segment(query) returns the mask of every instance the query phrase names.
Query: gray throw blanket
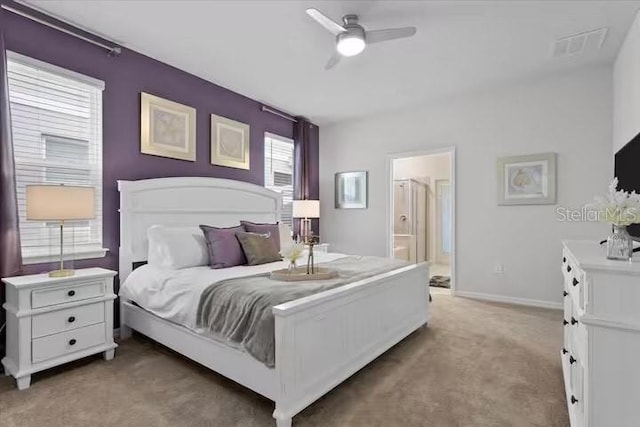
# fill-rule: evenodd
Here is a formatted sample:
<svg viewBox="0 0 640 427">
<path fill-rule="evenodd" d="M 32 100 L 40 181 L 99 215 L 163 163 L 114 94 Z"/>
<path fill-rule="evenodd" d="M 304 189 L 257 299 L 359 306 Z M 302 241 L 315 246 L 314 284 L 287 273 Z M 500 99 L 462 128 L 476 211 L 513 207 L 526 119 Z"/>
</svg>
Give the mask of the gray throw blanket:
<svg viewBox="0 0 640 427">
<path fill-rule="evenodd" d="M 275 366 L 275 323 L 272 308 L 277 305 L 354 282 L 408 265 L 406 261 L 376 257 L 360 256 L 352 256 L 319 265 L 339 271 L 338 278 L 318 281 L 289 282 L 270 280 L 269 273 L 225 280 L 214 283 L 206 288 L 201 295 L 197 313 L 197 323 L 198 327 L 238 345 L 255 358 L 269 367 Z"/>
</svg>

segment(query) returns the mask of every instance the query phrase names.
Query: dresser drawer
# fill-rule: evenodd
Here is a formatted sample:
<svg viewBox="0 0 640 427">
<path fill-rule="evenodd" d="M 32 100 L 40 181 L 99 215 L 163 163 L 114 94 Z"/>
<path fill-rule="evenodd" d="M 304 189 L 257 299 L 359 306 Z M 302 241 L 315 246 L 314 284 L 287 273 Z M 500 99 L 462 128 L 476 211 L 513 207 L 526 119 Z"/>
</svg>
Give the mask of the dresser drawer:
<svg viewBox="0 0 640 427">
<path fill-rule="evenodd" d="M 585 409 L 584 400 L 585 396 L 584 391 L 584 368 L 581 362 L 579 360 L 570 366 L 571 386 L 570 392 L 571 392 L 569 405 L 571 405 L 571 409 L 576 413 L 577 419 L 582 420 L 584 419 L 584 407 Z"/>
<path fill-rule="evenodd" d="M 92 304 L 64 309 L 52 312 L 36 315 L 32 319 L 32 337 L 37 338 L 62 332 L 68 331 L 95 324 L 104 322 L 105 318 L 104 303 L 100 302 Z"/>
<path fill-rule="evenodd" d="M 572 347 L 576 357 L 581 360 L 579 361 L 584 365 L 586 361 L 587 349 L 587 334 L 586 329 L 584 325 L 579 323 L 571 328 Z"/>
<path fill-rule="evenodd" d="M 37 308 L 51 306 L 68 302 L 87 299 L 101 296 L 105 294 L 104 281 L 94 281 L 90 282 L 85 282 L 52 288 L 33 290 L 31 296 L 31 302 L 32 308 Z"/>
<path fill-rule="evenodd" d="M 32 362 L 37 363 L 99 345 L 105 343 L 105 326 L 103 322 L 99 324 L 93 325 L 69 331 L 32 340 Z"/>
<path fill-rule="evenodd" d="M 585 282 L 586 280 L 584 271 L 580 269 L 576 269 L 574 273 L 570 283 L 571 291 L 570 291 L 576 307 L 579 309 L 580 314 L 584 312 L 584 307 Z"/>
</svg>

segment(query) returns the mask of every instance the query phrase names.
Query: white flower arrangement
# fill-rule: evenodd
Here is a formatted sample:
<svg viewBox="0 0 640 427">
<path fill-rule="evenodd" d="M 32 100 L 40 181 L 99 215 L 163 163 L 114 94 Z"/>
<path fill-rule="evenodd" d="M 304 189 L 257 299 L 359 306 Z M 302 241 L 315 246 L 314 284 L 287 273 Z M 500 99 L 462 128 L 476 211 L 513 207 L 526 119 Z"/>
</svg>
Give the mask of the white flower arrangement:
<svg viewBox="0 0 640 427">
<path fill-rule="evenodd" d="M 614 178 L 610 184 L 608 193 L 605 197 L 599 196 L 595 198 L 595 203 L 591 205 L 598 211 L 598 218 L 601 222 L 605 222 L 620 227 L 625 227 L 636 223 L 640 223 L 640 195 L 634 191 L 630 193 L 622 190 L 617 190 L 618 184 L 618 179 Z"/>
<path fill-rule="evenodd" d="M 295 243 L 291 245 L 281 249 L 280 253 L 285 259 L 289 260 L 290 263 L 295 264 L 296 261 L 302 257 L 304 249 L 304 243 Z"/>
</svg>

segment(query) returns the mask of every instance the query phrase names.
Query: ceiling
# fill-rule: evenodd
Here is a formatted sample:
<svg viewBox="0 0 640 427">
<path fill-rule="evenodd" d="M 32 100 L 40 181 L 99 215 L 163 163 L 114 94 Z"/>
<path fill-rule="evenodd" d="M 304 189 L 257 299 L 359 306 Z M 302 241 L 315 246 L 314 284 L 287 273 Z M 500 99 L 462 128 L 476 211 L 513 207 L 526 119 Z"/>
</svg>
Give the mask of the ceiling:
<svg viewBox="0 0 640 427">
<path fill-rule="evenodd" d="M 436 101 L 448 97 L 590 65 L 612 62 L 640 5 L 638 1 L 328 1 L 264 1 L 196 1 L 98 0 L 82 2 L 74 0 L 23 0 L 38 9 L 118 42 L 125 46 L 245 95 L 291 113 L 307 116 L 320 125 Z M 362 55 L 344 59 L 334 70 L 324 71 L 324 65 L 334 49 L 334 37 L 305 14 L 307 7 L 316 7 L 338 21 L 346 13 L 359 13 L 362 25 L 369 29 L 416 25 L 418 32 L 413 38 L 368 46 Z M 610 29 L 601 51 L 575 57 L 551 58 L 551 44 L 556 39 L 605 26 Z"/>
</svg>

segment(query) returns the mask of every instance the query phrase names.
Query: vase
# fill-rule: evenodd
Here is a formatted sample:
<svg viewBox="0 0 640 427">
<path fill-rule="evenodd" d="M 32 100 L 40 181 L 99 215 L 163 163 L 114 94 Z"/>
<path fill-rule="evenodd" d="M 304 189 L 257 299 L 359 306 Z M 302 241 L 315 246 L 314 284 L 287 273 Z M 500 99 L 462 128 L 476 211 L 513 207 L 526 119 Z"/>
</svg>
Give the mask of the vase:
<svg viewBox="0 0 640 427">
<path fill-rule="evenodd" d="M 633 243 L 631 237 L 627 231 L 627 226 L 619 226 L 613 225 L 613 233 L 607 238 L 607 258 L 613 260 L 621 260 L 630 261 L 633 254 Z"/>
<path fill-rule="evenodd" d="M 289 274 L 291 274 L 295 272 L 296 266 L 296 260 L 289 260 L 288 271 Z"/>
</svg>

